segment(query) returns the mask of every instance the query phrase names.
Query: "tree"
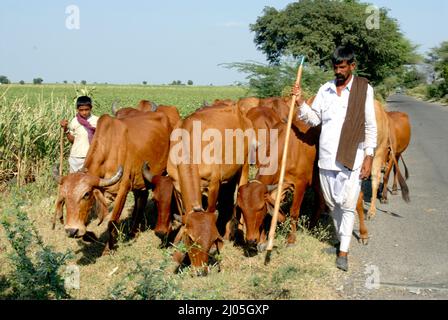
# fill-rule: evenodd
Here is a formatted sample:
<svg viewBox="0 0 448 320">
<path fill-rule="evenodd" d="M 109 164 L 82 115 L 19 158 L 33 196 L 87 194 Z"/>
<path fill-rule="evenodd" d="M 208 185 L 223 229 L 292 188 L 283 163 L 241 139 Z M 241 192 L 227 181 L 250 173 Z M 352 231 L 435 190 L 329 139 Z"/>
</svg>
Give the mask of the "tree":
<svg viewBox="0 0 448 320">
<path fill-rule="evenodd" d="M 2 75 L 0 75 L 0 84 L 9 84 L 10 82 L 10 81 L 6 76 Z"/>
<path fill-rule="evenodd" d="M 187 83 L 187 85 L 191 85 L 189 86 L 193 85 L 193 81 L 192 80 L 188 80 Z"/>
<path fill-rule="evenodd" d="M 406 64 L 415 62 L 419 58 L 415 53 L 416 48 L 402 35 L 397 21 L 388 16 L 388 10 L 384 8 L 379 10 L 379 29 L 371 29 L 366 27 L 366 22 L 372 14 L 368 9 L 368 4 L 362 3 L 357 0 L 345 0 L 341 1 L 325 0 L 304 0 L 290 4 L 283 10 L 277 10 L 271 7 L 266 7 L 262 14 L 250 28 L 255 34 L 255 43 L 258 49 L 265 53 L 270 64 L 278 64 L 284 56 L 290 56 L 297 58 L 302 55 L 306 56 L 309 62 L 327 70 L 331 68 L 330 58 L 335 48 L 341 45 L 351 45 L 356 52 L 359 65 L 359 74 L 368 77 L 373 84 L 379 83 Z"/>
<path fill-rule="evenodd" d="M 437 73 L 435 83 L 429 87 L 429 96 L 439 98 L 445 97 L 448 93 L 448 41 L 444 41 L 446 42 L 442 42 L 440 46 L 432 49 L 429 54 L 428 62 L 432 64 L 434 68 Z"/>
<path fill-rule="evenodd" d="M 224 67 L 233 69 L 246 74 L 251 93 L 260 98 L 288 95 L 297 73 L 298 66 L 296 61 L 284 61 L 275 65 L 269 65 L 253 62 L 237 63 L 223 64 Z M 332 77 L 332 73 L 325 71 L 319 67 L 306 65 L 302 80 L 302 89 L 307 97 L 316 93 L 321 85 L 327 81 Z"/>
<path fill-rule="evenodd" d="M 147 85 L 147 81 L 143 81 L 142 83 L 143 85 Z"/>
<path fill-rule="evenodd" d="M 63 83 L 66 84 L 68 83 L 67 80 L 64 80 Z"/>
<path fill-rule="evenodd" d="M 42 84 L 43 83 L 43 79 L 39 77 L 40 78 L 34 78 L 33 80 L 33 84 Z"/>
<path fill-rule="evenodd" d="M 22 79 L 19 83 L 20 85 L 24 85 L 25 83 Z"/>
<path fill-rule="evenodd" d="M 80 83 L 82 84 L 80 85 L 86 85 L 87 83 L 87 81 L 86 80 L 82 80 Z"/>
</svg>

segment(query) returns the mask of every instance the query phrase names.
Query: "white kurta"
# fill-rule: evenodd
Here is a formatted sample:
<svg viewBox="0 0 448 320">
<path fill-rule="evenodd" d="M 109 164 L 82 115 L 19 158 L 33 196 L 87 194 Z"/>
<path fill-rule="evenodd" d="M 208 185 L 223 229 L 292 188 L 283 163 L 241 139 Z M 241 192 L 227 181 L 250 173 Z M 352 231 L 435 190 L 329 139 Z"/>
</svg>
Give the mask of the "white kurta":
<svg viewBox="0 0 448 320">
<path fill-rule="evenodd" d="M 319 156 L 320 180 L 323 194 L 327 205 L 331 211 L 339 241 L 341 242 L 340 251 L 348 252 L 354 225 L 356 206 L 360 191 L 362 182 L 359 177 L 363 161 L 366 155 L 373 155 L 377 142 L 377 130 L 374 106 L 374 92 L 372 86 L 368 86 L 365 108 L 365 141 L 359 144 L 353 172 L 346 168 L 336 160 L 342 128 L 346 117 L 350 92 L 353 82 L 353 76 L 346 88 L 342 92 L 340 97 L 337 93 L 335 81 L 330 81 L 321 87 L 311 107 L 304 103 L 300 108 L 298 118 L 311 126 L 322 125 L 319 146 Z"/>
</svg>

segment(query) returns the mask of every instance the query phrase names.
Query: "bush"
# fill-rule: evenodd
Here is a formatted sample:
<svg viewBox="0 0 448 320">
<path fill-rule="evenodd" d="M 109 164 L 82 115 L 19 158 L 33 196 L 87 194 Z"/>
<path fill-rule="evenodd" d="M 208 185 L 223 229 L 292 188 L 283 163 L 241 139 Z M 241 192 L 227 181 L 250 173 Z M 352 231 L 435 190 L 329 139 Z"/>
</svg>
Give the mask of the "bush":
<svg viewBox="0 0 448 320">
<path fill-rule="evenodd" d="M 9 84 L 10 82 L 10 81 L 6 76 L 2 75 L 0 75 L 0 84 Z"/>
<path fill-rule="evenodd" d="M 45 245 L 33 224 L 29 219 L 27 215 L 21 208 L 24 202 L 14 197 L 12 207 L 7 208 L 1 218 L 1 223 L 6 232 L 7 238 L 13 250 L 13 251 L 7 255 L 13 266 L 13 271 L 9 274 L 0 294 L 0 298 L 13 299 L 57 299 L 69 297 L 64 288 L 64 281 L 59 272 L 61 268 L 71 256 L 69 250 L 65 253 L 54 252 L 51 247 Z"/>
<path fill-rule="evenodd" d="M 42 84 L 43 83 L 43 79 L 41 78 L 34 78 L 33 80 L 33 84 Z"/>
</svg>

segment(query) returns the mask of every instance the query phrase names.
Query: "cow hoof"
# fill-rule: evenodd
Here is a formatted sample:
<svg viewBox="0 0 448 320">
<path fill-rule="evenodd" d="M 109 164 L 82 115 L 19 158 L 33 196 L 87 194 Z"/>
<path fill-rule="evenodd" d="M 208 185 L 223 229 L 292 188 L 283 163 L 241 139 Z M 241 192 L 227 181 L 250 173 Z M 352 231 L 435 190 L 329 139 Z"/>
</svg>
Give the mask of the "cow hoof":
<svg viewBox="0 0 448 320">
<path fill-rule="evenodd" d="M 391 194 L 395 196 L 398 195 L 398 190 L 392 190 Z"/>
<path fill-rule="evenodd" d="M 265 251 L 266 251 L 267 247 L 267 243 L 262 243 L 264 244 L 258 244 L 257 247 L 259 253 L 261 253 Z"/>
<path fill-rule="evenodd" d="M 367 217 L 366 217 L 369 221 L 374 219 L 376 215 L 377 214 L 369 213 L 368 213 Z"/>
<path fill-rule="evenodd" d="M 366 246 L 368 245 L 369 241 L 369 239 L 367 238 L 363 238 L 360 240 L 363 245 Z"/>
<path fill-rule="evenodd" d="M 380 199 L 380 203 L 383 204 L 388 204 L 389 203 L 388 199 Z"/>
</svg>

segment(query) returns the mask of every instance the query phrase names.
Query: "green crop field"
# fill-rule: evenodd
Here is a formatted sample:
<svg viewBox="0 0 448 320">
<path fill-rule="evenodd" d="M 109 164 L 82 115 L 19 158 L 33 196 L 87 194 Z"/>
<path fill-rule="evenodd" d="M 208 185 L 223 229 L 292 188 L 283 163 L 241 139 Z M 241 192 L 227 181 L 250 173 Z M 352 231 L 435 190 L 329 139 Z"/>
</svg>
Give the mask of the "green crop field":
<svg viewBox="0 0 448 320">
<path fill-rule="evenodd" d="M 109 113 L 113 100 L 120 99 L 120 107 L 136 105 L 143 98 L 157 103 L 177 106 L 183 118 L 202 105 L 204 101 L 211 102 L 215 99 L 236 99 L 249 95 L 245 87 L 153 86 L 105 85 L 83 87 L 68 85 L 12 85 L 0 87 L 0 299 L 265 299 L 333 299 L 338 298 L 335 288 L 339 285 L 334 265 L 334 257 L 323 251 L 328 248 L 329 229 L 322 227 L 312 232 L 299 227 L 296 247 L 286 247 L 285 242 L 288 224 L 279 227 L 271 264 L 264 267 L 264 254 L 249 258 L 245 257 L 243 249 L 226 242 L 216 261 L 221 263 L 212 266 L 209 276 L 202 278 L 194 277 L 188 269 L 178 274 L 173 273 L 174 265 L 170 257 L 173 248 L 159 249 L 160 241 L 149 228 L 134 239 L 126 238 L 126 227 L 131 210 L 132 196 L 130 194 L 122 218 L 118 248 L 112 255 L 101 256 L 103 245 L 101 235 L 105 230 L 105 225 L 97 226 L 96 219 L 87 227 L 98 235 L 99 241 L 91 243 L 67 238 L 61 224 L 51 231 L 51 223 L 58 186 L 51 177 L 50 168 L 59 158 L 59 121 L 64 118 L 71 119 L 75 114 L 74 100 L 77 95 L 88 93 L 94 99 L 94 115 Z M 75 268 L 79 274 L 79 288 L 64 287 L 65 271 L 67 266 Z M 154 205 L 150 201 L 146 215 L 148 227 L 154 223 Z M 66 143 L 66 156 L 70 146 Z"/>
</svg>

